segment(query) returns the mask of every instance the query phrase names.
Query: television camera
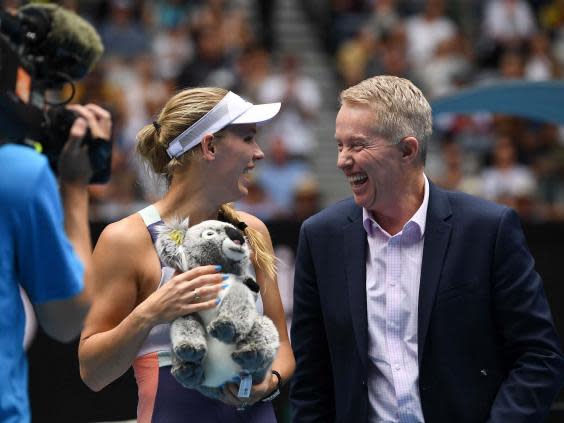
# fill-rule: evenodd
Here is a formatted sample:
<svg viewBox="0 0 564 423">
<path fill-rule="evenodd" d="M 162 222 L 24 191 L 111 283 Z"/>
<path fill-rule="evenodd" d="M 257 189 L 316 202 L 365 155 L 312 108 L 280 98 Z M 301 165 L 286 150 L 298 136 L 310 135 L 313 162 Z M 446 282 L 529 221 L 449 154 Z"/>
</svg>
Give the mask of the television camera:
<svg viewBox="0 0 564 423">
<path fill-rule="evenodd" d="M 104 51 L 98 34 L 90 24 L 76 14 L 59 6 L 51 4 L 29 4 L 20 8 L 15 15 L 0 9 L 0 143 L 18 143 L 32 145 L 46 155 L 53 170 L 57 174 L 57 162 L 77 114 L 65 107 L 74 97 L 75 88 L 73 81 L 84 78 Z M 93 172 L 90 183 L 105 183 L 110 179 L 112 142 L 95 138 L 88 131 L 82 142 L 88 146 L 88 153 Z M 62 90 L 66 83 L 70 85 L 72 93 L 65 101 L 54 103 L 47 100 L 47 91 Z"/>
</svg>

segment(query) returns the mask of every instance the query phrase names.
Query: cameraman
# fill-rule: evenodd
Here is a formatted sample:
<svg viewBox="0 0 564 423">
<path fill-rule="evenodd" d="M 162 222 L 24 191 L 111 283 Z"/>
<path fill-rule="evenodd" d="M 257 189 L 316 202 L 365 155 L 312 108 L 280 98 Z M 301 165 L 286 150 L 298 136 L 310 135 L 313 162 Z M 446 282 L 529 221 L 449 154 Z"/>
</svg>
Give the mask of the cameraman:
<svg viewBox="0 0 564 423">
<path fill-rule="evenodd" d="M 39 323 L 48 335 L 61 342 L 69 342 L 79 334 L 90 303 L 89 283 L 91 246 L 88 216 L 88 182 L 92 174 L 87 147 L 81 143 L 89 127 L 93 137 L 109 140 L 112 126 L 110 113 L 95 104 L 67 106 L 79 116 L 74 122 L 68 139 L 59 158 L 59 187 L 45 157 L 27 147 L 14 144 L 4 144 L 0 149 L 0 311 L 0 422 L 28 422 L 30 418 L 27 389 L 27 364 L 23 347 L 25 315 L 18 284 L 22 286 L 33 304 Z"/>
</svg>

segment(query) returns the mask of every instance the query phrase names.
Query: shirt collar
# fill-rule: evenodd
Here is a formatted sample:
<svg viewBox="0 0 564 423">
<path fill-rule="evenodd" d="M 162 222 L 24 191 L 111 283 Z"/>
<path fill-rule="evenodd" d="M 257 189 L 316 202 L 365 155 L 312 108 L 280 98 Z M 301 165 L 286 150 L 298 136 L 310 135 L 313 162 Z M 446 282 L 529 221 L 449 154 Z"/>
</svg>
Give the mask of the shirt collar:
<svg viewBox="0 0 564 423">
<path fill-rule="evenodd" d="M 416 224 L 419 229 L 420 237 L 423 237 L 425 230 L 429 198 L 429 181 L 424 173 L 424 198 L 419 208 L 404 226 L 402 232 L 410 225 Z M 363 208 L 363 227 L 369 236 L 373 236 L 376 228 L 385 233 L 386 233 L 372 217 L 372 213 L 365 208 Z"/>
</svg>

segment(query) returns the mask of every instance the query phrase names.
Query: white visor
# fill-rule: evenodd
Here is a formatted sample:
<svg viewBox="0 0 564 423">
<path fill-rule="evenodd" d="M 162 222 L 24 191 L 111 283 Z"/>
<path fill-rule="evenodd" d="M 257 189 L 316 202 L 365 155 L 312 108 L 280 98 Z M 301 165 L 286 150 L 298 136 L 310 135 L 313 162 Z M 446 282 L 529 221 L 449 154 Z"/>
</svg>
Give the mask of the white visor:
<svg viewBox="0 0 564 423">
<path fill-rule="evenodd" d="M 171 158 L 178 157 L 200 143 L 203 137 L 207 134 L 214 134 L 228 125 L 239 124 L 259 123 L 267 121 L 273 118 L 279 111 L 281 106 L 281 102 L 256 105 L 246 101 L 236 94 L 230 91 L 218 104 L 192 125 L 185 130 L 170 143 L 167 152 Z"/>
</svg>

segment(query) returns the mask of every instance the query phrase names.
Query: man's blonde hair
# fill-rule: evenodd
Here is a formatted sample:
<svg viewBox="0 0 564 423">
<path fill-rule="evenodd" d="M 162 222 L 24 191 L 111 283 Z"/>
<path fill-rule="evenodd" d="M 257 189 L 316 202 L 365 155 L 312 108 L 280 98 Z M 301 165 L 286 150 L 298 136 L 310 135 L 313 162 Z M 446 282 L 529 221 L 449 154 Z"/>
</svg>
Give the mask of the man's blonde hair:
<svg viewBox="0 0 564 423">
<path fill-rule="evenodd" d="M 394 144 L 408 136 L 414 136 L 419 142 L 419 157 L 421 164 L 425 163 L 427 147 L 427 143 L 432 133 L 432 114 L 431 107 L 421 91 L 410 80 L 388 75 L 379 75 L 364 80 L 356 85 L 342 91 L 340 95 L 341 104 L 362 104 L 369 105 L 374 111 L 375 131 L 381 136 L 387 139 Z"/>
</svg>

